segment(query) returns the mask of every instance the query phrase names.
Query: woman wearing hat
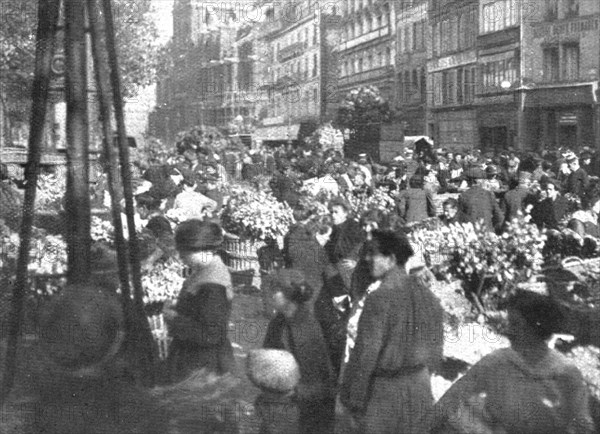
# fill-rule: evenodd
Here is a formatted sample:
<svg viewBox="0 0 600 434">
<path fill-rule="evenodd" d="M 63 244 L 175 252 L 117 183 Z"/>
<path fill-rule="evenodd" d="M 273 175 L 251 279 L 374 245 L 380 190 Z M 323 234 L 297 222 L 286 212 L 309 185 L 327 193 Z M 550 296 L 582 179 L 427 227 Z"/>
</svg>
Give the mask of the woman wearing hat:
<svg viewBox="0 0 600 434">
<path fill-rule="evenodd" d="M 573 363 L 556 350 L 549 348 L 547 343 L 562 321 L 561 311 L 548 297 L 532 292 L 522 291 L 515 294 L 508 303 L 508 326 L 506 331 L 512 347 L 498 350 L 483 358 L 449 389 L 436 405 L 433 415 L 432 433 L 571 433 L 594 433 L 594 425 L 589 413 L 588 394 L 582 374 Z"/>
<path fill-rule="evenodd" d="M 218 254 L 223 240 L 222 230 L 217 223 L 193 219 L 182 223 L 177 228 L 175 234 L 175 245 L 183 263 L 191 268 L 192 273 L 185 281 L 175 305 L 165 307 L 165 315 L 170 333 L 173 337 L 167 363 L 172 378 L 185 378 L 192 370 L 204 368 L 219 374 L 223 374 L 234 370 L 235 364 L 232 347 L 227 335 L 233 292 L 231 277 L 229 271 Z"/>
<path fill-rule="evenodd" d="M 282 349 L 287 350 L 294 355 L 300 369 L 300 380 L 294 392 L 294 399 L 298 404 L 300 412 L 299 424 L 301 433 L 332 433 L 335 407 L 335 377 L 320 326 L 310 306 L 313 290 L 307 282 L 302 272 L 292 269 L 283 269 L 276 274 L 272 283 L 270 305 L 276 315 L 269 324 L 264 344 L 264 348 Z"/>
</svg>

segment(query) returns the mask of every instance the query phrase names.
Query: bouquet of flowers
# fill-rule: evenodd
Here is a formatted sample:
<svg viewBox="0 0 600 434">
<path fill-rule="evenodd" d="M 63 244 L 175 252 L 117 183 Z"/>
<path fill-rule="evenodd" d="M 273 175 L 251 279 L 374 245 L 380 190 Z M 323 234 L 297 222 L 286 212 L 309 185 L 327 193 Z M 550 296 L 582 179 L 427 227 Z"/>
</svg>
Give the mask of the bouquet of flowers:
<svg viewBox="0 0 600 434">
<path fill-rule="evenodd" d="M 151 270 L 144 272 L 142 276 L 142 284 L 144 291 L 144 302 L 146 306 L 159 304 L 161 305 L 165 302 L 171 300 L 175 300 L 178 296 L 184 280 L 182 276 L 183 265 L 175 256 L 168 259 L 155 263 Z"/>
<path fill-rule="evenodd" d="M 62 200 L 64 196 L 66 187 L 66 178 L 59 173 L 57 174 L 40 174 L 38 177 L 36 200 L 36 209 L 57 211 L 63 208 Z"/>
<path fill-rule="evenodd" d="M 379 211 L 385 214 L 390 214 L 394 212 L 396 204 L 393 198 L 391 197 L 389 189 L 386 187 L 378 187 L 373 189 L 371 195 L 365 192 L 359 193 L 346 192 L 344 196 L 351 206 L 356 218 L 359 219 L 367 213 L 371 211 Z"/>
<path fill-rule="evenodd" d="M 114 232 L 114 228 L 112 222 L 104 220 L 97 216 L 91 216 L 91 237 L 94 242 L 100 242 L 105 243 L 109 245 L 113 245 L 115 240 Z"/>
<path fill-rule="evenodd" d="M 275 240 L 285 235 L 294 221 L 292 210 L 287 204 L 277 201 L 270 192 L 259 191 L 246 187 L 240 186 L 233 189 L 228 202 L 224 208 L 221 217 L 224 230 L 243 238 L 247 238 L 257 241 Z"/>
</svg>

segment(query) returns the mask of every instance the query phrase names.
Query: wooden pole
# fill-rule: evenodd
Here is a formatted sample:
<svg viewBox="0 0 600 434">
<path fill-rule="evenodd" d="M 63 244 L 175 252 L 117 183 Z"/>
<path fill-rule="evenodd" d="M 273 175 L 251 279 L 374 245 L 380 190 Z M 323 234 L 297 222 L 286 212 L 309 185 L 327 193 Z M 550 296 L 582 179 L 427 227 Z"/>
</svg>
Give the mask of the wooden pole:
<svg viewBox="0 0 600 434">
<path fill-rule="evenodd" d="M 109 81 L 108 71 L 102 61 L 102 51 L 100 42 L 103 36 L 102 27 L 99 17 L 96 0 L 87 0 L 87 4 L 92 45 L 92 54 L 99 99 L 100 118 L 104 140 L 104 152 L 107 160 L 104 169 L 108 176 L 109 190 L 111 198 L 111 204 L 116 243 L 122 301 L 124 311 L 129 313 L 131 304 L 129 278 L 129 266 L 126 241 L 123 235 L 123 227 L 121 217 L 121 207 L 117 193 L 120 189 L 118 166 L 118 157 L 113 144 L 112 136 L 110 102 L 110 92 L 107 88 Z"/>
<path fill-rule="evenodd" d="M 134 299 L 134 325 L 131 330 L 137 334 L 130 337 L 136 345 L 137 354 L 140 358 L 140 369 L 150 375 L 155 358 L 156 350 L 144 310 L 143 299 L 144 294 L 141 283 L 141 271 L 138 253 L 138 245 L 134 217 L 133 191 L 131 183 L 132 173 L 124 117 L 124 109 L 119 76 L 120 72 L 116 49 L 111 0 L 102 0 L 106 31 L 105 35 L 112 90 L 116 121 L 120 161 L 129 236 L 129 249 Z"/>
<path fill-rule="evenodd" d="M 87 61 L 85 24 L 86 20 L 85 5 L 81 0 L 65 0 L 65 36 L 66 76 L 65 85 L 67 112 L 66 138 L 67 142 L 67 182 L 66 201 L 67 215 L 68 279 L 69 284 L 89 281 L 90 272 L 90 254 L 91 246 L 90 225 L 89 156 L 89 138 L 87 80 Z"/>
<path fill-rule="evenodd" d="M 32 90 L 32 107 L 30 117 L 30 131 L 28 147 L 28 160 L 25 170 L 26 183 L 22 221 L 20 229 L 20 244 L 16 278 L 13 294 L 9 323 L 9 332 L 4 370 L 2 380 L 2 388 L 0 392 L 0 402 L 4 402 L 13 386 L 17 359 L 17 347 L 23 319 L 23 306 L 27 281 L 27 272 L 29 261 L 29 251 L 34 215 L 37 181 L 43 141 L 44 124 L 46 117 L 50 80 L 52 58 L 54 53 L 55 38 L 60 6 L 60 0 L 38 1 L 38 25 L 36 37 L 36 51 L 34 76 Z"/>
</svg>

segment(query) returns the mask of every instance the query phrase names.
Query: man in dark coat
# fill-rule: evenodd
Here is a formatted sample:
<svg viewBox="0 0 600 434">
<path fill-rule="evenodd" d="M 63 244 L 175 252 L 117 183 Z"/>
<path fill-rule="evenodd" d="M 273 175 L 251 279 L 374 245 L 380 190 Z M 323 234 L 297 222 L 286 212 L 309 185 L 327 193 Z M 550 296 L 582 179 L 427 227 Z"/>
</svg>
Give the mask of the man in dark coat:
<svg viewBox="0 0 600 434">
<path fill-rule="evenodd" d="M 372 234 L 373 238 L 368 256 L 372 276 L 381 282 L 378 288 L 372 290 L 366 297 L 363 311 L 358 322 L 357 336 L 347 364 L 343 372 L 339 397 L 341 405 L 338 409 L 360 433 L 417 433 L 426 432 L 421 419 L 431 410 L 433 403 L 429 371 L 441 360 L 443 349 L 443 312 L 440 302 L 430 290 L 415 276 L 408 276 L 404 270 L 404 265 L 413 252 L 407 239 L 392 232 L 375 230 Z"/>
<path fill-rule="evenodd" d="M 509 222 L 518 216 L 519 212 L 524 213 L 525 207 L 529 201 L 527 200 L 531 198 L 531 191 L 529 187 L 530 186 L 531 174 L 527 172 L 521 172 L 519 175 L 519 182 L 517 186 L 505 193 L 502 202 L 502 208 L 504 212 L 505 221 Z"/>
<path fill-rule="evenodd" d="M 578 196 L 581 198 L 583 198 L 588 189 L 589 185 L 589 177 L 585 170 L 580 167 L 579 160 L 577 157 L 573 156 L 566 160 L 568 164 L 571 171 L 567 180 L 567 192 Z"/>
<path fill-rule="evenodd" d="M 560 182 L 555 179 L 543 178 L 541 184 L 545 197 L 534 206 L 531 213 L 533 222 L 537 224 L 540 228 L 553 229 L 558 229 L 559 223 L 567 212 L 568 206 L 567 200 L 560 194 Z"/>
<path fill-rule="evenodd" d="M 484 171 L 478 168 L 471 168 L 467 174 L 472 184 L 471 188 L 461 194 L 459 198 L 459 209 L 466 215 L 470 222 L 475 223 L 482 221 L 484 226 L 490 230 L 498 229 L 502 226 L 503 218 L 501 210 L 493 193 L 483 188 L 481 184 L 485 177 Z"/>
<path fill-rule="evenodd" d="M 423 188 L 424 182 L 423 177 L 415 174 L 409 179 L 409 188 L 405 190 L 401 191 L 397 199 L 397 206 L 399 215 L 405 223 L 412 223 L 419 222 L 435 215 L 435 207 L 432 192 Z"/>
</svg>

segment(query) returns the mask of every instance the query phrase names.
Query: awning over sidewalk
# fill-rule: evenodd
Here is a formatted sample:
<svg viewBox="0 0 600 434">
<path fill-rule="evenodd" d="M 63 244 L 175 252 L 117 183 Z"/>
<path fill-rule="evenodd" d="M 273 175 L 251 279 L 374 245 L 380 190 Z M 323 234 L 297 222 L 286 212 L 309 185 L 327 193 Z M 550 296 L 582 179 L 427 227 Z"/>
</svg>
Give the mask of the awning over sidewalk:
<svg viewBox="0 0 600 434">
<path fill-rule="evenodd" d="M 254 138 L 259 140 L 266 141 L 276 141 L 297 140 L 300 124 L 292 124 L 288 127 L 287 125 L 281 125 L 258 128 L 253 133 Z"/>
</svg>

